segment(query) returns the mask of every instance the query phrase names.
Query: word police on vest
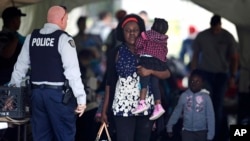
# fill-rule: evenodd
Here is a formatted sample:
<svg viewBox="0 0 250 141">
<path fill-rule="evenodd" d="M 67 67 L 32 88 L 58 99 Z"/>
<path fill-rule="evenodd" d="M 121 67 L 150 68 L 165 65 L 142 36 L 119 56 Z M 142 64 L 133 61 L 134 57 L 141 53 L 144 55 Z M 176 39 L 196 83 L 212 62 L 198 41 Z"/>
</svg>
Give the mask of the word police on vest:
<svg viewBox="0 0 250 141">
<path fill-rule="evenodd" d="M 49 46 L 53 47 L 54 46 L 54 42 L 55 38 L 33 38 L 32 42 L 32 46 L 35 46 L 33 45 L 38 46 Z"/>
<path fill-rule="evenodd" d="M 250 141 L 250 125 L 230 125 L 230 141 Z"/>
</svg>

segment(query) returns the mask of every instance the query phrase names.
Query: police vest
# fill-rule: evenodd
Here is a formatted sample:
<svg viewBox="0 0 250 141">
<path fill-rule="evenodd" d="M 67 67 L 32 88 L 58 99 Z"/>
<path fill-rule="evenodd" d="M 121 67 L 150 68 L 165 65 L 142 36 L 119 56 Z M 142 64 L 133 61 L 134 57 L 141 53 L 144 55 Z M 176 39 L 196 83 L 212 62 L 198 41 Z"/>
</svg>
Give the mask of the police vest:
<svg viewBox="0 0 250 141">
<path fill-rule="evenodd" d="M 29 47 L 30 53 L 31 71 L 30 73 L 31 81 L 42 82 L 40 81 L 57 82 L 63 82 L 65 81 L 65 77 L 63 73 L 64 72 L 63 65 L 61 58 L 61 56 L 58 51 L 58 45 L 59 39 L 61 34 L 65 33 L 68 34 L 66 32 L 59 30 L 56 31 L 50 34 L 40 34 L 38 29 L 37 29 L 32 32 L 30 40 L 30 49 Z"/>
</svg>

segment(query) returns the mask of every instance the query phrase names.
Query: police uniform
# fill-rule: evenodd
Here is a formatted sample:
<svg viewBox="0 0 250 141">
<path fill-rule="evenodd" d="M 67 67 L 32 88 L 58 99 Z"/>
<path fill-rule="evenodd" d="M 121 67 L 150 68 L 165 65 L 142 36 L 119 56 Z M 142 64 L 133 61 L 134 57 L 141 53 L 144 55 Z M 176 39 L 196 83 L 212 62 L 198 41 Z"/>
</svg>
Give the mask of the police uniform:
<svg viewBox="0 0 250 141">
<path fill-rule="evenodd" d="M 15 65 L 10 84 L 15 84 L 16 86 L 20 86 L 22 80 L 26 75 L 29 68 L 31 68 L 30 75 L 30 79 L 33 86 L 31 101 L 31 111 L 32 116 L 31 120 L 33 137 L 34 141 L 39 140 L 51 140 L 52 137 L 56 140 L 65 141 L 74 140 L 76 129 L 75 125 L 76 117 L 74 111 L 77 105 L 73 98 L 67 105 L 62 103 L 63 93 L 62 87 L 66 79 L 68 80 L 71 87 L 76 98 L 77 104 L 86 104 L 86 94 L 82 82 L 76 50 L 72 37 L 60 29 L 57 25 L 50 23 L 46 23 L 42 29 L 33 31 L 26 39 L 23 47 Z M 44 135 L 46 135 L 47 139 Z"/>
</svg>

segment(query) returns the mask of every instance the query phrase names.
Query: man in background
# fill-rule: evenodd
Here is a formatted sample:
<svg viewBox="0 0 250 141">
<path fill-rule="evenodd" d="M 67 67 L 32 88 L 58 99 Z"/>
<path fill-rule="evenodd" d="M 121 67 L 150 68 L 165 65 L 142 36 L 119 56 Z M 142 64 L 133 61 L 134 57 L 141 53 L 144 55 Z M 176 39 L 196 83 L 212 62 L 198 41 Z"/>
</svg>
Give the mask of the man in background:
<svg viewBox="0 0 250 141">
<path fill-rule="evenodd" d="M 21 24 L 21 17 L 27 16 L 26 15 L 26 14 L 16 7 L 7 7 L 2 13 L 3 26 L 1 31 L 0 32 L 0 86 L 1 86 L 8 83 L 11 77 L 11 74 L 13 70 L 14 65 L 20 52 L 25 39 L 25 37 L 19 33 L 18 32 L 19 29 Z M 12 135 L 17 133 L 17 127 L 13 128 L 9 128 L 6 130 L 1 130 L 4 139 L 6 139 L 9 141 L 13 141 L 17 140 L 17 137 Z"/>
<path fill-rule="evenodd" d="M 236 74 L 238 70 L 238 57 L 237 44 L 234 38 L 231 33 L 226 30 L 222 28 L 221 17 L 218 15 L 213 15 L 210 21 L 210 28 L 203 31 L 198 34 L 193 43 L 193 50 L 194 48 L 193 58 L 191 64 L 192 69 L 198 68 L 203 71 L 205 77 L 206 83 L 206 89 L 210 91 L 210 95 L 212 100 L 215 112 L 215 136 L 214 141 L 226 141 L 229 137 L 227 124 L 225 121 L 226 115 L 224 111 L 224 96 L 227 89 L 231 87 L 235 87 L 235 82 Z"/>
<path fill-rule="evenodd" d="M 25 39 L 25 37 L 21 35 L 21 34 L 17 32 L 20 26 L 21 22 L 21 18 L 22 16 L 26 16 L 26 14 L 21 12 L 21 10 L 16 7 L 8 7 L 3 11 L 2 15 L 3 25 L 2 30 L 0 33 L 0 85 L 4 85 L 5 83 L 9 82 L 14 65 L 20 52 Z"/>
</svg>

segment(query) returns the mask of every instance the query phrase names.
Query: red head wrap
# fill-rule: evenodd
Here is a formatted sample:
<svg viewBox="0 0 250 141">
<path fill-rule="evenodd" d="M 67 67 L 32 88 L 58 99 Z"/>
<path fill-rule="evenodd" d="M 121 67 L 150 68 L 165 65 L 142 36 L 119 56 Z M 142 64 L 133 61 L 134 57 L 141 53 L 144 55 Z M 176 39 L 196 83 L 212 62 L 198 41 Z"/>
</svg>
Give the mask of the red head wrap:
<svg viewBox="0 0 250 141">
<path fill-rule="evenodd" d="M 132 17 L 127 19 L 122 23 L 122 28 L 129 22 L 133 21 L 134 22 L 138 23 L 138 20 L 135 18 Z"/>
</svg>

